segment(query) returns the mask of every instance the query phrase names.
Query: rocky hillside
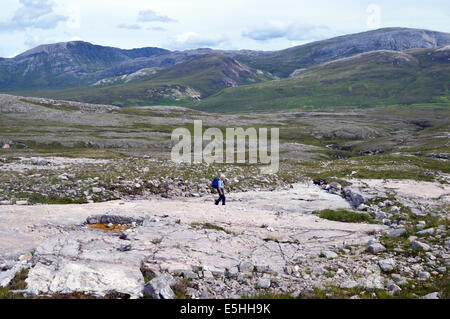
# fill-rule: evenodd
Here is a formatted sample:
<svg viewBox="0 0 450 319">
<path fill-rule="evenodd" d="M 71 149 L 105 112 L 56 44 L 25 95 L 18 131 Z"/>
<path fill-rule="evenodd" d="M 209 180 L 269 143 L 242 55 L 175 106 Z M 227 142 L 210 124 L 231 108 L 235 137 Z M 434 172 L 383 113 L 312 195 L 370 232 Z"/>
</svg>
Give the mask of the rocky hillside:
<svg viewBox="0 0 450 319">
<path fill-rule="evenodd" d="M 141 70 L 130 75 L 103 79 L 88 88 L 78 88 L 51 93 L 51 96 L 92 103 L 99 103 L 103 101 L 107 103 L 122 106 L 132 105 L 175 104 L 192 103 L 218 92 L 224 88 L 260 82 L 272 79 L 271 74 L 253 69 L 242 63 L 224 55 L 213 54 L 203 55 L 203 54 L 171 67 L 159 69 L 151 68 Z"/>
<path fill-rule="evenodd" d="M 212 111 L 221 110 L 236 111 L 320 107 L 334 107 L 338 106 L 365 107 L 377 105 L 411 104 L 424 103 L 449 103 L 448 84 L 450 80 L 450 66 L 448 62 L 450 58 L 450 45 L 445 47 L 425 49 L 412 49 L 404 51 L 396 51 L 382 50 L 363 53 L 298 70 L 294 72 L 292 78 L 227 89 L 202 101 L 197 107 L 202 110 Z"/>
<path fill-rule="evenodd" d="M 280 77 L 287 77 L 293 72 L 298 69 L 325 62 L 351 56 L 360 53 L 378 50 L 386 50 L 399 51 L 414 48 L 431 48 L 450 44 L 450 34 L 439 32 L 418 29 L 398 28 L 386 28 L 372 31 L 347 35 L 294 47 L 283 50 L 270 53 L 262 56 L 248 54 L 236 55 L 236 58 L 244 62 L 253 67 L 261 69 L 272 73 Z"/>
<path fill-rule="evenodd" d="M 90 43 L 79 41 L 68 42 L 46 45 L 42 45 L 21 54 L 11 59 L 3 59 L 0 63 L 0 88 L 5 89 L 14 89 L 47 88 L 77 86 L 93 80 L 101 76 L 102 73 L 113 67 L 118 71 L 127 72 L 127 67 L 118 67 L 123 64 L 127 65 L 135 59 L 144 58 L 155 56 L 168 52 L 167 50 L 156 48 L 146 48 L 127 50 L 90 44 Z"/>
<path fill-rule="evenodd" d="M 220 54 L 229 56 L 256 69 L 260 69 L 281 77 L 287 77 L 296 70 L 315 64 L 350 56 L 355 54 L 377 50 L 404 50 L 412 48 L 427 48 L 441 46 L 450 44 L 450 34 L 426 30 L 399 28 L 388 28 L 343 36 L 277 51 L 270 52 L 245 50 L 234 51 L 203 49 L 180 51 L 172 51 L 151 47 L 127 50 L 91 44 L 86 42 L 76 41 L 39 46 L 10 59 L 0 59 L 0 90 L 5 91 L 67 87 L 71 87 L 93 83 L 104 78 L 133 73 L 144 68 L 161 67 L 169 67 L 196 57 L 213 54 Z"/>
</svg>

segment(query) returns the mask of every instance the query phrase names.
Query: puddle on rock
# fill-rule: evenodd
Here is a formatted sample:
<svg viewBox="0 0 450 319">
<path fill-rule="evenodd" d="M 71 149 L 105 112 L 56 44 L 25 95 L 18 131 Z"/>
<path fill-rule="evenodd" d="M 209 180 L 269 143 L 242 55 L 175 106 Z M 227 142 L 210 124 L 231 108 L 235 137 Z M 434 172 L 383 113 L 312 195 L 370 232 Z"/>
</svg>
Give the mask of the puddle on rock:
<svg viewBox="0 0 450 319">
<path fill-rule="evenodd" d="M 108 224 L 91 224 L 87 226 L 92 229 L 96 229 L 110 231 L 123 231 L 132 228 L 131 226 L 125 225 L 113 224 L 112 227 L 108 227 Z"/>
</svg>

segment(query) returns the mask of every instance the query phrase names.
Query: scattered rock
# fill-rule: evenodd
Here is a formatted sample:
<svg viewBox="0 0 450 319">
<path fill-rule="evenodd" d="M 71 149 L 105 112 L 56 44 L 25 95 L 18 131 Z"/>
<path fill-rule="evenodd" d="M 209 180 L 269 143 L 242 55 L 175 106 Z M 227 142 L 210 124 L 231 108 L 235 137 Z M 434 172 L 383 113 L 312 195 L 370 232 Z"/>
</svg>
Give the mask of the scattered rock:
<svg viewBox="0 0 450 319">
<path fill-rule="evenodd" d="M 11 281 L 15 276 L 15 275 L 23 269 L 25 269 L 29 267 L 29 265 L 25 263 L 16 263 L 13 267 L 5 271 L 1 271 L 0 274 L 0 287 L 6 287 Z"/>
<path fill-rule="evenodd" d="M 402 290 L 399 286 L 393 283 L 389 283 L 391 284 L 388 284 L 387 288 L 389 292 L 393 295 L 398 295 Z"/>
<path fill-rule="evenodd" d="M 375 220 L 380 220 L 384 219 L 388 217 L 386 213 L 382 211 L 377 211 L 376 213 Z"/>
<path fill-rule="evenodd" d="M 227 270 L 225 275 L 227 276 L 225 277 L 232 277 L 237 275 L 239 271 L 237 267 L 232 267 L 232 268 Z"/>
<path fill-rule="evenodd" d="M 358 283 L 355 281 L 349 280 L 351 281 L 346 281 L 340 284 L 340 288 L 349 289 L 350 289 L 354 288 L 358 286 Z"/>
<path fill-rule="evenodd" d="M 343 189 L 344 196 L 347 201 L 349 201 L 352 206 L 356 208 L 357 207 L 365 203 L 368 199 L 368 197 L 353 189 L 349 187 L 347 187 Z"/>
<path fill-rule="evenodd" d="M 397 274 L 392 274 L 392 279 L 399 285 L 403 285 L 407 284 L 407 282 L 406 278 L 403 277 Z"/>
<path fill-rule="evenodd" d="M 194 272 L 190 270 L 185 270 L 187 271 L 183 271 L 181 274 L 184 279 L 194 279 L 198 278 L 198 274 L 197 274 Z"/>
<path fill-rule="evenodd" d="M 428 294 L 420 298 L 423 299 L 440 299 L 440 293 L 438 292 L 435 292 Z"/>
<path fill-rule="evenodd" d="M 431 275 L 430 274 L 429 272 L 423 271 L 421 272 L 420 272 L 418 276 L 419 278 L 419 280 L 425 280 L 429 279 Z"/>
<path fill-rule="evenodd" d="M 131 244 L 121 244 L 119 248 L 118 249 L 118 250 L 123 252 L 128 251 L 132 250 L 131 249 Z"/>
<path fill-rule="evenodd" d="M 93 186 L 92 191 L 93 193 L 97 194 L 102 192 L 103 191 L 102 188 L 94 187 Z"/>
<path fill-rule="evenodd" d="M 396 267 L 396 263 L 394 259 L 390 258 L 388 259 L 380 260 L 378 263 L 378 264 L 383 272 L 389 272 L 393 271 Z"/>
<path fill-rule="evenodd" d="M 320 255 L 323 256 L 328 259 L 333 259 L 339 256 L 335 253 L 335 252 L 327 250 L 323 250 L 325 251 L 322 251 Z"/>
<path fill-rule="evenodd" d="M 393 230 L 387 234 L 387 237 L 392 237 L 390 238 L 396 237 L 400 237 L 406 235 L 407 231 L 405 229 L 399 228 Z"/>
<path fill-rule="evenodd" d="M 252 272 L 254 270 L 254 266 L 251 262 L 245 261 L 244 261 L 240 263 L 238 267 L 240 272 Z"/>
<path fill-rule="evenodd" d="M 156 277 L 151 280 L 145 285 L 144 290 L 144 294 L 151 296 L 154 299 L 174 299 L 175 295 L 171 287 L 174 283 L 174 279 L 171 275 L 167 274 L 163 274 Z"/>
<path fill-rule="evenodd" d="M 35 160 L 34 164 L 37 166 L 45 166 L 50 164 L 50 161 L 40 158 L 39 158 Z"/>
<path fill-rule="evenodd" d="M 111 215 L 92 215 L 94 216 L 89 216 L 86 220 L 87 225 L 88 224 L 114 224 L 131 225 L 133 222 L 139 225 L 143 225 L 143 219 L 138 219 L 130 217 L 125 216 Z"/>
<path fill-rule="evenodd" d="M 429 245 L 418 241 L 414 241 L 411 243 L 411 247 L 414 251 L 415 250 L 427 251 L 431 249 Z"/>
<path fill-rule="evenodd" d="M 264 278 L 260 278 L 257 283 L 257 286 L 258 288 L 267 289 L 271 286 L 271 282 L 270 279 Z"/>
<path fill-rule="evenodd" d="M 385 251 L 386 249 L 382 244 L 378 243 L 373 243 L 368 246 L 368 251 L 374 254 Z"/>
<path fill-rule="evenodd" d="M 437 231 L 433 228 L 427 228 L 429 229 L 422 230 L 417 232 L 417 235 L 428 235 L 433 234 Z"/>
</svg>

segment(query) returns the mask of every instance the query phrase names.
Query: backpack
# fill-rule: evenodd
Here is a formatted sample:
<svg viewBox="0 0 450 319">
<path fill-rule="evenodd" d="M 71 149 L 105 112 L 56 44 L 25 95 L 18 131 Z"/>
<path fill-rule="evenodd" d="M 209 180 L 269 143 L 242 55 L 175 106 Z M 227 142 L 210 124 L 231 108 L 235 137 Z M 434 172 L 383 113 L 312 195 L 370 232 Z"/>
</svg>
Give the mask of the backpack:
<svg viewBox="0 0 450 319">
<path fill-rule="evenodd" d="M 217 177 L 216 176 L 212 182 L 211 186 L 214 188 L 218 188 L 218 186 L 219 178 Z"/>
</svg>

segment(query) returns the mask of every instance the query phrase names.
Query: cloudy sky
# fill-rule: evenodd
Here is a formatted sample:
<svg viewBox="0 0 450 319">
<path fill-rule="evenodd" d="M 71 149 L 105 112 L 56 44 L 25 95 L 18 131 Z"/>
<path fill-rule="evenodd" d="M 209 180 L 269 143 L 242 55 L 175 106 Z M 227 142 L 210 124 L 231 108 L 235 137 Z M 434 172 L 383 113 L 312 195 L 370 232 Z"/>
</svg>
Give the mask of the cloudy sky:
<svg viewBox="0 0 450 319">
<path fill-rule="evenodd" d="M 146 0 L 120 0 L 1 0 L 0 23 L 0 57 L 10 57 L 40 44 L 77 40 L 82 40 L 97 44 L 126 48 L 153 46 L 177 50 L 202 47 L 233 49 L 275 50 L 339 35 L 365 31 L 382 27 L 400 26 L 450 32 L 450 1 L 446 0 L 368 0 L 352 0 L 328 1 L 316 0 L 312 1 L 294 0 L 229 0 L 225 1 L 207 0 L 166 0 L 162 1 Z"/>
</svg>

